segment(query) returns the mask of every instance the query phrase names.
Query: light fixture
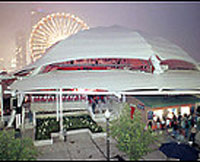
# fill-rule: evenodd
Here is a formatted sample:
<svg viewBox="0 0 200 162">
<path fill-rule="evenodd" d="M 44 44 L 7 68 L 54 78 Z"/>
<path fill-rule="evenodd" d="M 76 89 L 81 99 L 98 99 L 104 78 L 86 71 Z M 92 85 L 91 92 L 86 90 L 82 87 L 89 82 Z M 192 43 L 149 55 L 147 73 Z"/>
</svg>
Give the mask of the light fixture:
<svg viewBox="0 0 200 162">
<path fill-rule="evenodd" d="M 111 114 L 107 108 L 105 114 L 106 119 L 109 119 Z"/>
</svg>

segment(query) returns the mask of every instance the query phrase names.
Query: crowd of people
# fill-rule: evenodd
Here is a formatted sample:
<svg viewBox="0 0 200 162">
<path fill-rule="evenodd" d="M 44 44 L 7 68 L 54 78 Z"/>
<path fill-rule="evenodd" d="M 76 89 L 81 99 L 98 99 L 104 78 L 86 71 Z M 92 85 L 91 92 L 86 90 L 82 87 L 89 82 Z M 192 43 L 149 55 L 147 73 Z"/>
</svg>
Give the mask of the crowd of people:
<svg viewBox="0 0 200 162">
<path fill-rule="evenodd" d="M 150 120 L 148 123 L 148 127 L 149 127 L 153 130 L 151 131 L 160 130 L 166 130 L 166 132 L 176 139 L 180 141 L 182 141 L 185 139 L 187 139 L 193 143 L 195 143 L 195 136 L 200 128 L 200 117 L 197 113 L 193 113 L 181 115 L 181 113 L 178 113 L 178 115 L 172 112 L 172 118 L 167 117 L 163 116 L 161 120 L 159 116 L 158 118 L 158 115 L 156 120 Z M 169 131 L 170 130 L 172 131 Z"/>
<path fill-rule="evenodd" d="M 107 98 L 106 100 L 106 96 L 102 95 L 88 95 L 88 101 L 90 106 L 91 104 L 93 114 L 97 113 L 96 112 L 96 108 L 99 107 L 99 104 L 104 103 L 105 105 Z"/>
</svg>

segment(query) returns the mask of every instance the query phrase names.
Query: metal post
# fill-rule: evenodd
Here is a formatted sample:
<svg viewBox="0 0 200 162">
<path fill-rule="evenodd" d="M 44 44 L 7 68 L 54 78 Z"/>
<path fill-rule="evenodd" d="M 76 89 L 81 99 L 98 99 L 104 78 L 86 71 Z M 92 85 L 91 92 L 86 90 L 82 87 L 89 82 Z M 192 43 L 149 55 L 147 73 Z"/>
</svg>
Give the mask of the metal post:
<svg viewBox="0 0 200 162">
<path fill-rule="evenodd" d="M 106 118 L 106 124 L 107 122 L 106 126 L 107 124 L 107 130 L 106 128 L 107 134 L 107 161 L 110 161 L 110 141 L 109 128 L 109 118 Z"/>
<path fill-rule="evenodd" d="M 11 95 L 10 100 L 10 110 L 13 110 L 13 97 Z"/>
<path fill-rule="evenodd" d="M 33 125 L 35 128 L 36 124 L 36 114 L 34 110 L 33 112 Z"/>
<path fill-rule="evenodd" d="M 62 94 L 62 88 L 60 88 L 60 132 L 63 133 L 63 107 Z"/>
<path fill-rule="evenodd" d="M 58 122 L 59 120 L 59 94 L 57 93 L 55 97 L 56 97 L 56 108 L 57 118 L 56 118 Z"/>
<path fill-rule="evenodd" d="M 127 95 L 123 94 L 122 101 L 124 104 L 126 101 L 126 96 Z"/>
<path fill-rule="evenodd" d="M 22 106 L 22 127 L 24 130 L 24 126 L 25 122 L 24 123 L 25 117 L 25 108 L 26 107 Z"/>
</svg>

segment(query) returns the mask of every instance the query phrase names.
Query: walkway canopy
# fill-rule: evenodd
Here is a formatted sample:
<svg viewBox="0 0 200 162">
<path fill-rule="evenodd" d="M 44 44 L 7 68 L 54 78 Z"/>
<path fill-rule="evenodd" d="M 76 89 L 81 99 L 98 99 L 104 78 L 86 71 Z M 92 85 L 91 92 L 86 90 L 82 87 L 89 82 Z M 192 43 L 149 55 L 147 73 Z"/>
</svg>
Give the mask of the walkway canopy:
<svg viewBox="0 0 200 162">
<path fill-rule="evenodd" d="M 21 80 L 15 81 L 10 87 L 12 91 L 19 91 L 23 92 L 28 91 L 43 89 L 54 89 L 52 88 L 58 89 L 62 88 L 69 89 L 73 88 L 92 89 L 103 89 L 112 92 L 131 94 L 131 91 L 142 90 L 144 94 L 149 92 L 149 90 L 154 90 L 158 95 L 163 89 L 166 94 L 174 93 L 184 91 L 184 92 L 192 90 L 196 93 L 196 92 L 200 91 L 200 71 L 188 71 L 184 72 L 182 71 L 178 72 L 170 71 L 163 73 L 159 75 L 155 75 L 150 73 L 146 73 L 134 72 L 123 70 L 116 70 L 96 71 L 92 71 L 54 71 L 47 73 L 40 74 Z"/>
<path fill-rule="evenodd" d="M 82 31 L 60 42 L 54 46 L 42 57 L 34 63 L 25 68 L 41 67 L 49 64 L 81 59 L 94 58 L 128 58 L 149 60 L 152 55 L 156 55 L 163 60 L 181 60 L 192 63 L 196 65 L 195 60 L 179 47 L 160 37 L 153 37 L 145 33 L 119 26 L 112 26 L 108 27 L 100 27 L 92 28 L 89 30 Z M 12 91 L 20 91 L 22 92 L 43 89 L 49 89 L 53 88 L 58 89 L 66 88 L 99 89 L 103 89 L 110 92 L 123 93 L 133 93 L 133 91 L 141 90 L 145 94 L 152 90 L 156 93 L 177 93 L 181 92 L 181 93 L 193 91 L 193 93 L 199 92 L 200 88 L 200 72 L 197 70 L 187 70 L 183 71 L 179 70 L 168 70 L 160 75 L 156 75 L 149 73 L 144 73 L 135 71 L 121 70 L 97 70 L 99 71 L 92 70 L 56 71 L 45 73 L 40 73 L 39 70 L 34 70 L 36 71 L 35 75 L 29 76 L 13 83 L 10 87 Z"/>
</svg>

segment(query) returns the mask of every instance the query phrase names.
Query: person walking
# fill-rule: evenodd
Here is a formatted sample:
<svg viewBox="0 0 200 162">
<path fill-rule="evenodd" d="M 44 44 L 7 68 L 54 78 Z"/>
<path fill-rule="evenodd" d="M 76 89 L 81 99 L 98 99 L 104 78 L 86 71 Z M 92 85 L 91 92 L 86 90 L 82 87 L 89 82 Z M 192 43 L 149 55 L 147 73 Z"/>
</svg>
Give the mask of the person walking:
<svg viewBox="0 0 200 162">
<path fill-rule="evenodd" d="M 187 117 L 186 119 L 187 114 L 183 114 L 185 115 L 181 118 L 180 124 L 180 128 L 183 135 L 184 137 L 185 135 L 185 128 Z"/>
<path fill-rule="evenodd" d="M 153 124 L 151 120 L 149 120 L 148 123 L 148 128 L 152 130 L 152 128 Z"/>
<path fill-rule="evenodd" d="M 172 114 L 171 127 L 173 128 L 175 123 L 177 122 L 177 118 L 175 114 L 174 113 L 173 111 Z"/>
<path fill-rule="evenodd" d="M 156 123 L 157 125 L 157 129 L 160 129 L 161 127 L 161 122 L 159 117 L 158 117 Z"/>
<path fill-rule="evenodd" d="M 176 122 L 175 121 L 173 125 L 172 136 L 176 138 L 177 138 L 178 134 L 178 123 Z"/>
<path fill-rule="evenodd" d="M 191 123 L 192 117 L 190 113 L 188 116 L 188 120 L 189 128 L 193 127 L 192 126 L 192 121 Z"/>
<path fill-rule="evenodd" d="M 192 114 L 191 123 L 193 125 L 197 124 L 196 123 L 196 119 L 195 114 Z"/>
<path fill-rule="evenodd" d="M 179 128 L 181 126 L 182 116 L 180 111 L 178 114 L 178 122 Z"/>
<path fill-rule="evenodd" d="M 193 125 L 191 129 L 191 133 L 189 139 L 189 141 L 192 141 L 193 146 L 195 142 L 195 138 L 197 131 L 197 125 L 195 125 L 197 124 Z"/>
<path fill-rule="evenodd" d="M 177 118 L 174 112 L 172 112 L 172 120 L 175 122 L 177 122 Z"/>
<path fill-rule="evenodd" d="M 166 119 L 163 115 L 163 118 L 161 122 L 161 128 L 163 131 L 166 127 Z"/>
<path fill-rule="evenodd" d="M 95 113 L 96 103 L 94 102 L 92 102 L 92 111 L 94 115 Z"/>
<path fill-rule="evenodd" d="M 187 138 L 189 134 L 189 124 L 187 119 L 185 122 L 185 138 Z"/>
<path fill-rule="evenodd" d="M 166 120 L 166 132 L 169 133 L 169 128 L 171 127 L 170 123 L 171 121 L 169 117 L 167 117 Z"/>
<path fill-rule="evenodd" d="M 152 124 L 152 130 L 153 132 L 156 131 L 157 127 L 156 123 L 153 119 Z"/>
</svg>

